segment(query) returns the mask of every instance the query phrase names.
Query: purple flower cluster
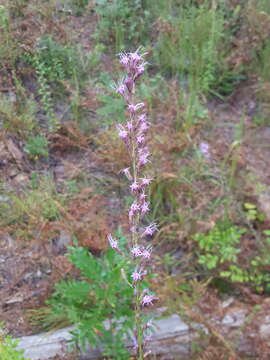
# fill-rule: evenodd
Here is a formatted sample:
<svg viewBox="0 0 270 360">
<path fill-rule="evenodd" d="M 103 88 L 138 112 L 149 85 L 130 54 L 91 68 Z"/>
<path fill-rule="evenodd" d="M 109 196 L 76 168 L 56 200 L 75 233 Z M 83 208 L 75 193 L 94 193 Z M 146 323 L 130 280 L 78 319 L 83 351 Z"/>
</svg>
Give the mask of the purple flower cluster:
<svg viewBox="0 0 270 360">
<path fill-rule="evenodd" d="M 133 201 L 128 211 L 132 244 L 130 251 L 130 256 L 134 264 L 134 270 L 131 276 L 131 285 L 134 289 L 135 301 L 135 319 L 136 323 L 135 336 L 136 350 L 138 355 L 138 359 L 143 359 L 144 355 L 145 337 L 144 330 L 146 328 L 141 320 L 141 314 L 142 308 L 152 305 L 158 298 L 142 288 L 142 282 L 147 272 L 147 266 L 151 260 L 152 246 L 143 246 L 140 241 L 145 237 L 152 236 L 157 230 L 157 225 L 152 223 L 142 229 L 142 220 L 144 216 L 150 209 L 150 205 L 147 199 L 146 189 L 150 184 L 153 179 L 143 174 L 144 168 L 150 161 L 150 153 L 147 144 L 147 140 L 148 130 L 150 125 L 145 112 L 145 103 L 135 101 L 135 83 L 144 72 L 146 63 L 144 60 L 144 55 L 138 50 L 134 52 L 120 54 L 120 63 L 125 68 L 126 75 L 116 87 L 116 92 L 124 98 L 126 105 L 127 116 L 128 118 L 126 123 L 117 125 L 118 134 L 125 144 L 130 158 L 130 167 L 122 170 L 122 172 L 130 182 L 129 189 L 133 197 Z M 119 252 L 118 242 L 109 234 L 108 240 L 112 248 Z"/>
</svg>

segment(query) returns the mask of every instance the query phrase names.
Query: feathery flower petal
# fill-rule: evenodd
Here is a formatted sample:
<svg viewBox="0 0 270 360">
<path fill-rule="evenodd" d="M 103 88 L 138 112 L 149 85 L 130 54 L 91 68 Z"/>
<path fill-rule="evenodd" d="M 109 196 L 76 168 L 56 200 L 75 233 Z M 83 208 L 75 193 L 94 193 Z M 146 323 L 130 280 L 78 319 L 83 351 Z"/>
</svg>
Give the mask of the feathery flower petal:
<svg viewBox="0 0 270 360">
<path fill-rule="evenodd" d="M 151 257 L 151 255 L 152 249 L 144 249 L 141 255 L 145 260 L 149 260 Z"/>
<path fill-rule="evenodd" d="M 149 203 L 145 201 L 141 206 L 141 210 L 140 208 L 142 214 L 144 215 L 146 212 L 150 211 L 149 207 Z"/>
<path fill-rule="evenodd" d="M 140 200 L 145 202 L 145 201 L 147 197 L 147 196 L 144 191 L 141 193 L 140 192 L 139 198 Z"/>
<path fill-rule="evenodd" d="M 117 125 L 118 133 L 119 137 L 123 140 L 126 140 L 128 137 L 128 133 L 126 129 L 125 129 L 123 125 L 119 124 Z"/>
<path fill-rule="evenodd" d="M 134 257 L 138 257 L 142 255 L 142 252 L 139 246 L 134 246 L 131 250 L 131 252 Z"/>
<path fill-rule="evenodd" d="M 134 215 L 138 213 L 140 209 L 140 205 L 135 201 L 134 201 L 130 208 L 129 213 L 129 217 L 130 221 L 132 219 Z"/>
<path fill-rule="evenodd" d="M 132 181 L 132 177 L 130 173 L 130 169 L 129 171 L 130 168 L 126 168 L 120 171 L 128 178 L 128 180 Z"/>
<path fill-rule="evenodd" d="M 130 104 L 128 105 L 128 109 L 131 114 L 134 114 L 143 107 L 144 107 L 144 103 L 138 103 L 136 104 Z"/>
<path fill-rule="evenodd" d="M 120 58 L 120 63 L 126 68 L 127 68 L 130 62 L 130 58 L 129 55 L 123 52 L 124 53 L 121 53 L 119 54 Z"/>
<path fill-rule="evenodd" d="M 145 140 L 145 136 L 141 134 L 140 134 L 136 136 L 136 140 L 139 145 L 141 145 Z"/>
<path fill-rule="evenodd" d="M 111 249 L 118 249 L 118 244 L 117 240 L 113 239 L 112 235 L 110 234 L 109 233 L 108 237 L 107 237 L 111 247 L 113 248 Z"/>
<path fill-rule="evenodd" d="M 152 236 L 154 233 L 155 232 L 157 231 L 157 225 L 156 223 L 152 223 L 146 227 L 142 235 L 142 237 L 145 236 Z"/>
<path fill-rule="evenodd" d="M 131 276 L 133 280 L 134 283 L 139 281 L 142 280 L 142 274 L 140 272 L 134 271 Z"/>
<path fill-rule="evenodd" d="M 147 186 L 152 182 L 153 178 L 141 178 L 141 184 L 143 187 Z"/>
<path fill-rule="evenodd" d="M 124 84 L 120 84 L 117 88 L 116 91 L 117 93 L 123 96 L 125 95 L 126 90 L 126 86 Z"/>
<path fill-rule="evenodd" d="M 135 181 L 136 182 L 133 182 L 130 186 L 131 191 L 134 192 L 138 191 L 140 189 L 140 185 Z"/>
<path fill-rule="evenodd" d="M 146 122 L 147 117 L 145 113 L 143 114 L 141 114 L 138 118 L 138 122 L 139 124 L 145 122 Z"/>
<path fill-rule="evenodd" d="M 158 299 L 155 295 L 147 294 L 148 295 L 144 295 L 142 299 L 141 304 L 143 307 L 146 306 L 153 305 L 153 301 L 158 300 Z"/>
</svg>

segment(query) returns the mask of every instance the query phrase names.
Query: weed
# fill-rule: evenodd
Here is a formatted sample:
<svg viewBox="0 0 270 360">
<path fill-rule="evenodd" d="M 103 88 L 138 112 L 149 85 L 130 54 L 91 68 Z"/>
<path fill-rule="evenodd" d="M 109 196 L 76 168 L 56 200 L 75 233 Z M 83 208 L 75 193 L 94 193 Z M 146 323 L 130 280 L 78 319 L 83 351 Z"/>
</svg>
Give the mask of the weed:
<svg viewBox="0 0 270 360">
<path fill-rule="evenodd" d="M 41 157 L 48 158 L 49 154 L 48 149 L 48 142 L 46 138 L 42 135 L 36 135 L 38 136 L 33 136 L 29 137 L 24 148 L 24 150 L 28 153 L 29 157 L 35 160 L 37 160 Z"/>
<path fill-rule="evenodd" d="M 50 86 L 46 77 L 46 68 L 44 63 L 40 62 L 37 56 L 36 55 L 33 59 L 36 72 L 38 77 L 38 81 L 39 87 L 38 92 L 42 106 L 42 108 L 45 113 L 48 120 L 49 128 L 50 132 L 54 131 L 59 127 L 59 123 L 58 119 L 56 119 L 53 107 L 52 95 L 51 93 Z"/>
<path fill-rule="evenodd" d="M 168 176 L 164 176 L 161 178 L 157 178 L 152 184 L 150 190 L 150 199 L 152 211 L 152 215 L 154 219 L 157 219 L 161 226 L 169 222 L 180 221 L 178 211 L 179 205 L 177 199 L 176 194 L 179 184 L 177 178 L 168 174 Z"/>
<path fill-rule="evenodd" d="M 38 180 L 36 178 L 34 188 L 30 189 L 27 189 L 19 196 L 14 193 L 9 193 L 9 202 L 4 203 L 0 203 L 1 210 L 0 221 L 1 226 L 9 226 L 11 231 L 20 238 L 20 234 L 30 238 L 34 236 L 35 231 L 40 228 L 40 224 L 44 224 L 60 218 L 59 203 L 61 203 L 61 199 L 56 190 L 52 178 L 48 177 L 45 177 Z"/>
<path fill-rule="evenodd" d="M 234 226 L 228 226 L 228 224 L 216 226 L 206 235 L 204 234 L 197 234 L 194 239 L 198 242 L 199 248 L 206 254 L 199 254 L 199 263 L 204 265 L 210 270 L 218 268 L 221 264 L 229 262 L 230 263 L 237 264 L 237 255 L 242 251 L 238 248 L 241 236 L 245 231 Z M 231 276 L 233 277 L 233 273 Z"/>
<path fill-rule="evenodd" d="M 13 67 L 18 56 L 20 52 L 20 49 L 15 38 L 14 37 L 11 31 L 11 25 L 10 27 L 11 20 L 10 18 L 8 5 L 0 5 L 0 27 L 1 31 L 0 38 L 0 53 L 1 65 L 4 65 Z"/>
<path fill-rule="evenodd" d="M 4 334 L 0 327 L 0 359 L 3 360 L 28 360 L 23 356 L 24 351 L 22 350 L 17 350 L 18 342 L 19 341 L 14 340 L 9 336 Z"/>
<path fill-rule="evenodd" d="M 28 98 L 21 98 L 20 101 L 11 101 L 7 96 L 3 95 L 0 98 L 0 111 L 1 117 L 3 121 L 3 127 L 8 130 L 12 132 L 16 132 L 22 136 L 27 136 L 38 128 L 38 124 L 36 118 L 37 106 L 35 102 L 32 97 Z"/>
<path fill-rule="evenodd" d="M 24 54 L 23 58 L 34 67 L 37 75 L 37 79 L 39 86 L 38 93 L 43 110 L 48 120 L 49 126 L 49 131 L 55 131 L 59 126 L 59 119 L 57 119 L 54 110 L 53 101 L 52 97 L 53 93 L 52 83 L 59 85 L 64 80 L 72 77 L 77 69 L 75 59 L 75 52 L 72 48 L 58 44 L 49 36 L 40 39 L 37 44 L 36 51 L 33 55 L 26 53 Z"/>
<path fill-rule="evenodd" d="M 69 14 L 70 12 L 77 16 L 81 16 L 83 14 L 87 7 L 89 3 L 89 0 L 60 0 L 60 4 L 64 5 L 62 11 L 67 11 Z"/>
<path fill-rule="evenodd" d="M 132 42 L 136 47 L 139 44 L 143 44 L 148 32 L 148 20 L 150 13 L 144 8 L 142 0 L 123 0 L 121 1 L 113 0 L 109 2 L 102 0 L 95 0 L 95 10 L 98 16 L 97 30 L 94 36 L 100 43 L 102 41 L 106 43 L 113 43 L 115 51 L 120 51 L 128 44 L 129 48 Z"/>
<path fill-rule="evenodd" d="M 36 56 L 38 62 L 43 64 L 44 68 L 44 76 L 51 82 L 55 82 L 63 80 L 67 78 L 71 78 L 77 65 L 75 60 L 76 58 L 75 51 L 72 47 L 64 46 L 54 41 L 51 36 L 45 36 L 40 39 L 37 44 L 36 51 Z"/>
<path fill-rule="evenodd" d="M 159 35 L 155 52 L 155 59 L 162 69 L 171 74 L 177 74 L 188 79 L 189 85 L 197 94 L 202 93 L 207 94 L 214 86 L 216 73 L 218 68 L 219 60 L 219 48 L 223 39 L 224 25 L 224 18 L 223 14 L 220 10 L 213 8 L 209 9 L 208 5 L 202 5 L 198 7 L 195 6 L 181 7 L 176 10 L 176 15 L 163 21 L 160 26 L 166 27 L 166 31 L 161 31 Z"/>
<path fill-rule="evenodd" d="M 222 279 L 229 280 L 233 283 L 244 283 L 248 284 L 259 292 L 270 290 L 269 284 L 270 278 L 268 273 L 266 270 L 270 264 L 269 250 L 270 240 L 270 230 L 264 230 L 264 239 L 257 250 L 257 255 L 248 256 L 242 265 L 238 260 L 243 257 L 240 242 L 241 236 L 247 231 L 226 223 L 219 223 L 211 230 L 206 234 L 196 234 L 194 238 L 197 241 L 200 251 L 198 255 L 200 263 L 214 275 L 216 279 L 220 277 Z"/>
<path fill-rule="evenodd" d="M 256 221 L 263 222 L 265 221 L 265 214 L 259 211 L 256 205 L 256 204 L 248 202 L 247 202 L 245 203 L 244 204 L 244 210 L 245 210 L 248 221 L 252 221 L 252 222 Z"/>
<path fill-rule="evenodd" d="M 100 101 L 100 105 L 96 112 L 102 122 L 105 126 L 109 126 L 113 124 L 117 121 L 118 122 L 123 123 L 125 119 L 125 104 L 124 100 L 120 97 L 116 95 L 116 96 L 112 97 L 111 92 L 109 93 L 105 90 L 112 87 L 113 81 L 108 73 L 102 73 L 99 81 L 101 90 L 98 99 Z"/>
</svg>

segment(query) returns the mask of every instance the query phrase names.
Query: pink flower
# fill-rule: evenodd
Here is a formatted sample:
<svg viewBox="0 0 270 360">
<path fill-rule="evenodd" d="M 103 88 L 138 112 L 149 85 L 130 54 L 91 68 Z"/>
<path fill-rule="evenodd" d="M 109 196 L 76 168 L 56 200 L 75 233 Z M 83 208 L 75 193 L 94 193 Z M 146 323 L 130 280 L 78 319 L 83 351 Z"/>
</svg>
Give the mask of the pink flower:
<svg viewBox="0 0 270 360">
<path fill-rule="evenodd" d="M 140 205 L 135 201 L 134 201 L 130 208 L 129 213 L 129 219 L 131 220 L 134 215 L 139 212 L 140 208 Z"/>
<path fill-rule="evenodd" d="M 141 250 L 139 246 L 136 246 L 132 248 L 131 251 L 131 252 L 134 257 L 138 257 L 142 255 L 142 254 Z"/>
<path fill-rule="evenodd" d="M 131 114 L 134 114 L 143 107 L 144 107 L 144 103 L 138 103 L 136 104 L 130 104 L 128 105 L 128 109 Z"/>
<path fill-rule="evenodd" d="M 141 211 L 142 215 L 143 215 L 150 210 L 149 207 L 149 203 L 145 201 L 141 206 Z"/>
<path fill-rule="evenodd" d="M 132 178 L 132 177 L 130 173 L 129 168 L 126 168 L 120 171 L 129 179 L 127 180 L 130 180 L 131 182 Z"/>
<path fill-rule="evenodd" d="M 142 273 L 140 272 L 134 271 L 131 276 L 133 280 L 134 284 L 135 283 L 139 281 L 142 280 Z"/>
<path fill-rule="evenodd" d="M 147 196 L 144 191 L 139 195 L 139 199 L 142 201 L 146 201 L 144 200 L 148 197 Z"/>
<path fill-rule="evenodd" d="M 118 249 L 118 244 L 117 240 L 113 239 L 112 235 L 110 234 L 109 233 L 108 237 L 107 237 L 111 247 L 113 248 L 111 249 Z"/>
<path fill-rule="evenodd" d="M 146 306 L 153 305 L 153 301 L 158 300 L 158 298 L 156 296 L 148 294 L 149 295 L 144 295 L 142 299 L 141 304 L 143 307 Z"/>
<path fill-rule="evenodd" d="M 127 129 L 130 131 L 134 130 L 133 129 L 133 121 L 131 120 L 132 121 L 128 121 L 127 124 Z"/>
<path fill-rule="evenodd" d="M 148 130 L 149 126 L 146 122 L 142 122 L 139 127 L 139 131 L 140 133 L 144 133 Z"/>
<path fill-rule="evenodd" d="M 143 74 L 145 70 L 145 66 L 144 64 L 140 64 L 137 68 L 136 74 L 135 77 L 137 78 Z"/>
<path fill-rule="evenodd" d="M 138 122 L 139 124 L 145 122 L 147 117 L 146 114 L 141 114 L 138 118 Z"/>
<path fill-rule="evenodd" d="M 121 53 L 119 54 L 120 58 L 120 63 L 126 68 L 128 67 L 130 60 L 129 55 L 125 53 Z"/>
<path fill-rule="evenodd" d="M 147 186 L 152 182 L 153 178 L 141 178 L 141 184 L 143 187 Z"/>
<path fill-rule="evenodd" d="M 149 148 L 146 146 L 143 147 L 138 149 L 139 156 L 140 155 L 145 153 L 149 154 Z"/>
<path fill-rule="evenodd" d="M 130 55 L 130 59 L 134 65 L 138 64 L 141 61 L 143 61 L 143 59 L 141 55 L 139 55 L 139 54 L 137 51 L 133 53 L 128 54 Z"/>
<path fill-rule="evenodd" d="M 136 140 L 139 145 L 143 143 L 145 140 L 145 136 L 141 134 L 139 134 L 138 136 L 137 134 Z"/>
<path fill-rule="evenodd" d="M 119 124 L 117 125 L 118 133 L 119 137 L 123 140 L 126 140 L 128 136 L 128 132 L 127 131 L 124 127 L 123 125 Z"/>
<path fill-rule="evenodd" d="M 132 233 L 136 233 L 137 231 L 137 230 L 136 226 L 134 226 L 130 227 L 131 234 Z"/>
<path fill-rule="evenodd" d="M 151 256 L 152 250 L 152 248 L 146 248 L 148 249 L 144 249 L 141 255 L 145 260 L 149 260 Z"/>
<path fill-rule="evenodd" d="M 146 227 L 142 235 L 143 236 L 151 236 L 153 235 L 156 230 L 157 232 L 157 227 L 156 223 L 152 223 Z"/>
<path fill-rule="evenodd" d="M 148 157 L 145 155 L 141 155 L 139 158 L 138 166 L 139 165 L 141 167 L 145 166 L 149 161 Z"/>
<path fill-rule="evenodd" d="M 150 154 L 147 147 L 145 147 L 143 148 L 138 150 L 139 156 L 138 163 L 139 167 L 141 167 L 145 165 L 149 162 L 149 161 L 148 157 L 149 159 Z"/>
<path fill-rule="evenodd" d="M 130 185 L 130 188 L 133 193 L 134 192 L 138 191 L 140 187 L 140 186 L 136 181 L 134 182 Z"/>
<path fill-rule="evenodd" d="M 126 87 L 124 84 L 121 84 L 117 87 L 116 92 L 123 96 L 125 95 Z"/>
</svg>

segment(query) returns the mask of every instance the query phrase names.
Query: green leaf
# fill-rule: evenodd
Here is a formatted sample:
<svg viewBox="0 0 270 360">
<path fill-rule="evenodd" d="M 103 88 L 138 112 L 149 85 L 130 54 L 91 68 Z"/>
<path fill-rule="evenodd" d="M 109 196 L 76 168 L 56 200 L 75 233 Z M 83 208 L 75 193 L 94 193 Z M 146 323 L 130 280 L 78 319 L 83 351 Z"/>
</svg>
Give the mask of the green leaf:
<svg viewBox="0 0 270 360">
<path fill-rule="evenodd" d="M 247 203 L 249 202 L 245 203 L 244 204 L 245 209 L 250 210 L 256 209 L 257 208 L 255 204 L 251 203 Z"/>
</svg>

